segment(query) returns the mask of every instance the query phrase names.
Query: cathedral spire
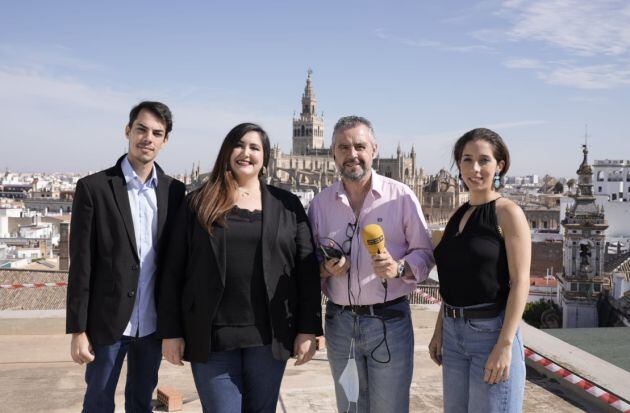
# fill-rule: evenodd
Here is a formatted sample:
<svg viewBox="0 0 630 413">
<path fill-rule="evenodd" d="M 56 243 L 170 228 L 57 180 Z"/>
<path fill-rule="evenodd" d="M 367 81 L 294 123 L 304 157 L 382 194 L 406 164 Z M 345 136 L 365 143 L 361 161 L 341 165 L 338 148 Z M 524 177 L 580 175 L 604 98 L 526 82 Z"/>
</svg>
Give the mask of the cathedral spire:
<svg viewBox="0 0 630 413">
<path fill-rule="evenodd" d="M 310 97 L 314 96 L 311 76 L 313 72 L 311 68 L 309 68 L 307 72 L 307 78 L 304 93 L 304 97 Z"/>
<path fill-rule="evenodd" d="M 310 67 L 307 72 L 307 78 L 302 99 L 302 111 L 301 115 L 305 117 L 312 116 L 316 116 L 316 99 L 313 87 L 311 76 L 313 72 Z"/>
<path fill-rule="evenodd" d="M 305 154 L 312 150 L 323 149 L 324 145 L 324 125 L 323 116 L 317 116 L 316 109 L 317 101 L 314 90 L 312 78 L 313 71 L 310 67 L 307 72 L 307 77 L 301 101 L 302 105 L 302 110 L 299 117 L 294 117 L 293 122 L 293 145 L 292 152 L 295 154 Z"/>
<path fill-rule="evenodd" d="M 588 173 L 592 173 L 592 171 L 587 171 L 587 169 L 590 169 L 590 165 L 588 165 L 588 149 L 586 144 L 585 143 L 582 147 L 583 156 L 583 160 L 578 170 L 577 169 L 577 174 L 581 175 L 585 172 Z"/>
<path fill-rule="evenodd" d="M 578 194 L 584 197 L 593 197 L 593 189 L 592 176 L 593 172 L 592 168 L 588 163 L 588 149 L 586 144 L 582 145 L 583 159 L 581 164 L 576 172 L 578 176 Z"/>
</svg>

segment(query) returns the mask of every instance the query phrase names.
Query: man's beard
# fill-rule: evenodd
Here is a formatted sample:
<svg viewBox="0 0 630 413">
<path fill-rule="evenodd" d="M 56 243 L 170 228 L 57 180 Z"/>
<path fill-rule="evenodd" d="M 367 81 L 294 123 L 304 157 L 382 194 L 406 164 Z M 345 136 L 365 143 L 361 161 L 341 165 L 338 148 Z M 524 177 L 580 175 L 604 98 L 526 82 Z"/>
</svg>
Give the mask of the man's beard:
<svg viewBox="0 0 630 413">
<path fill-rule="evenodd" d="M 360 168 L 361 169 L 357 171 L 353 170 L 352 172 L 348 172 L 345 166 L 342 168 L 340 173 L 342 177 L 346 178 L 352 181 L 359 181 L 365 177 L 367 173 L 367 169 L 364 162 L 360 161 L 358 165 Z"/>
</svg>

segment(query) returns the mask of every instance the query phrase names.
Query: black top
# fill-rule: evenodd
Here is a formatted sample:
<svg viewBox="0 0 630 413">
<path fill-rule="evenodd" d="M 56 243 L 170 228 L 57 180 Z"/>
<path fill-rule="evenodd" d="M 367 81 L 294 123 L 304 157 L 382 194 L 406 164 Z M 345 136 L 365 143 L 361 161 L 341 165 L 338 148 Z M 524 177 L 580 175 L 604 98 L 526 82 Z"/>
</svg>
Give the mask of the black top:
<svg viewBox="0 0 630 413">
<path fill-rule="evenodd" d="M 496 200 L 475 207 L 461 233 L 459 231 L 459 225 L 462 218 L 471 205 L 466 203 L 456 211 L 447 224 L 442 240 L 435 249 L 434 253 L 440 284 L 440 293 L 446 304 L 454 306 L 466 306 L 485 303 L 496 303 L 505 307 L 509 291 L 509 273 L 505 243 L 499 228 L 496 213 Z"/>
<path fill-rule="evenodd" d="M 259 210 L 251 211 L 235 207 L 226 217 L 225 239 L 226 243 L 226 268 L 225 289 L 221 298 L 216 315 L 213 321 L 211 347 L 211 351 L 225 351 L 269 344 L 271 340 L 271 333 L 266 290 L 263 276 L 261 246 L 262 220 L 262 214 Z"/>
</svg>

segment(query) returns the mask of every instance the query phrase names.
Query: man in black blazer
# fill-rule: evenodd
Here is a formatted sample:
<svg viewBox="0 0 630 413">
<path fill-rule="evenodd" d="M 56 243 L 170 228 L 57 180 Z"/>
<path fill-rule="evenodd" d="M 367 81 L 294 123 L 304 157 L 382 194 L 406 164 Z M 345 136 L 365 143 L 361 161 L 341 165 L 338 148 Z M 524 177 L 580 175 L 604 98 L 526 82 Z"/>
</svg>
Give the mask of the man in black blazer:
<svg viewBox="0 0 630 413">
<path fill-rule="evenodd" d="M 73 205 L 70 240 L 70 254 L 71 260 L 68 283 L 66 332 L 72 334 L 71 355 L 74 361 L 80 364 L 87 363 L 85 380 L 87 384 L 83 412 L 114 412 L 114 395 L 123 360 L 127 356 L 127 382 L 125 392 L 125 408 L 127 412 L 151 412 L 151 397 L 157 383 L 161 354 L 161 343 L 155 336 L 157 317 L 155 300 L 157 293 L 161 246 L 170 231 L 172 214 L 177 210 L 185 194 L 184 184 L 166 175 L 154 161 L 158 153 L 167 143 L 172 127 L 172 117 L 169 108 L 162 103 L 144 101 L 131 110 L 125 133 L 129 143 L 128 152 L 111 168 L 78 180 Z"/>
</svg>

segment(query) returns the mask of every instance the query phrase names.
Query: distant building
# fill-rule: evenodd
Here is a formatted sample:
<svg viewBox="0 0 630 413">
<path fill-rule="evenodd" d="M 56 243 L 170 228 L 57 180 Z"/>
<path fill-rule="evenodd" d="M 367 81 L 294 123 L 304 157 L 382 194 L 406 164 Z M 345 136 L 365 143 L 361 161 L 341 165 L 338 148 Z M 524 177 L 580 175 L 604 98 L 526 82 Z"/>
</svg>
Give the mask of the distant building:
<svg viewBox="0 0 630 413">
<path fill-rule="evenodd" d="M 28 197 L 28 193 L 32 188 L 32 184 L 2 184 L 0 187 L 0 198 L 19 199 L 23 199 Z"/>
<path fill-rule="evenodd" d="M 518 186 L 534 186 L 539 184 L 539 176 L 534 174 L 535 175 L 517 176 L 508 176 L 506 179 L 506 184 Z"/>
<path fill-rule="evenodd" d="M 285 153 L 276 145 L 271 151 L 268 171 L 269 181 L 273 185 L 295 192 L 311 191 L 315 194 L 319 193 L 322 189 L 332 184 L 337 178 L 337 174 L 334 161 L 328 148 L 324 146 L 325 127 L 323 115 L 317 115 L 317 101 L 312 82 L 312 71 L 309 69 L 305 87 L 301 100 L 302 111 L 298 117 L 294 117 L 292 123 L 292 148 L 290 153 Z"/>
<path fill-rule="evenodd" d="M 626 202 L 630 202 L 630 161 L 626 160 L 595 160 L 593 167 L 593 173 L 595 180 L 595 195 L 607 195 L 610 201 Z"/>
<path fill-rule="evenodd" d="M 297 193 L 311 191 L 316 194 L 333 183 L 338 177 L 334 160 L 330 152 L 329 147 L 325 145 L 325 127 L 323 115 L 317 115 L 317 101 L 312 80 L 312 71 L 309 70 L 301 102 L 302 112 L 292 120 L 292 150 L 288 153 L 284 153 L 277 145 L 272 148 L 268 170 L 269 182 L 274 185 Z M 380 174 L 402 182 L 409 186 L 419 199 L 422 199 L 423 175 L 416 162 L 416 152 L 412 146 L 410 153 L 404 153 L 399 145 L 395 156 L 388 158 L 377 156 L 373 163 L 373 168 Z"/>
<path fill-rule="evenodd" d="M 577 172 L 578 176 L 578 186 L 574 204 L 566 212 L 562 223 L 564 230 L 563 272 L 560 277 L 561 287 L 561 304 L 563 311 L 563 328 L 588 327 L 597 327 L 599 323 L 597 305 L 605 281 L 604 272 L 605 250 L 605 232 L 608 226 L 602 207 L 596 204 L 593 192 L 593 174 L 587 158 L 588 152 L 587 145 L 583 145 L 583 160 Z"/>
<path fill-rule="evenodd" d="M 312 71 L 309 69 L 301 101 L 301 113 L 292 119 L 292 147 L 290 153 L 283 152 L 277 144 L 271 150 L 267 174 L 269 184 L 291 191 L 299 196 L 306 207 L 313 196 L 339 179 L 334 160 L 325 141 L 325 124 L 323 115 L 317 113 L 317 102 L 312 79 Z M 429 223 L 445 223 L 454 210 L 469 199 L 468 192 L 461 190 L 456 180 L 444 170 L 428 181 L 433 185 L 428 190 L 424 190 L 427 177 L 417 163 L 417 156 L 414 146 L 406 154 L 398 144 L 396 154 L 390 157 L 377 156 L 374 160 L 372 167 L 381 175 L 397 180 L 409 186 L 418 198 Z M 209 178 L 209 173 L 201 173 L 199 165 L 193 166 L 190 176 L 184 179 L 189 191 L 198 187 Z"/>
<path fill-rule="evenodd" d="M 445 225 L 449 218 L 458 208 L 469 200 L 470 196 L 469 192 L 463 189 L 458 181 L 457 177 L 452 176 L 447 170 L 441 169 L 438 174 L 428 177 L 425 182 L 422 195 L 419 199 L 427 222 L 434 224 L 440 224 Z"/>
<path fill-rule="evenodd" d="M 551 301 L 558 305 L 558 296 L 557 292 L 558 280 L 552 275 L 542 277 L 538 276 L 530 276 L 530 282 L 529 293 L 527 302 L 536 302 L 542 300 L 547 301 Z"/>
<path fill-rule="evenodd" d="M 64 199 L 31 198 L 23 199 L 24 207 L 31 211 L 35 211 L 40 212 L 46 214 L 56 214 L 71 213 L 72 209 L 72 204 L 73 202 L 71 197 Z"/>
<path fill-rule="evenodd" d="M 538 207 L 529 207 L 523 208 L 526 218 L 531 229 L 541 231 L 551 231 L 558 232 L 560 228 L 560 210 L 558 207 L 554 208 L 548 208 L 540 206 Z"/>
<path fill-rule="evenodd" d="M 22 210 L 21 208 L 12 208 L 8 207 L 6 208 L 0 208 L 0 238 L 9 237 L 11 236 L 9 218 L 18 218 L 21 216 Z"/>
</svg>

